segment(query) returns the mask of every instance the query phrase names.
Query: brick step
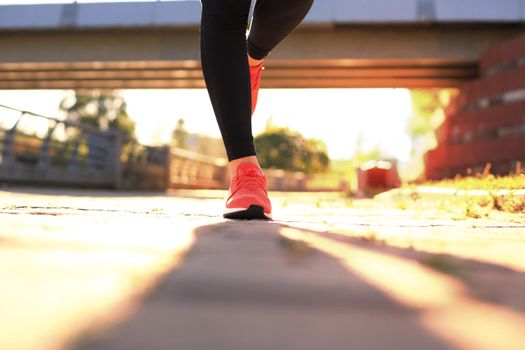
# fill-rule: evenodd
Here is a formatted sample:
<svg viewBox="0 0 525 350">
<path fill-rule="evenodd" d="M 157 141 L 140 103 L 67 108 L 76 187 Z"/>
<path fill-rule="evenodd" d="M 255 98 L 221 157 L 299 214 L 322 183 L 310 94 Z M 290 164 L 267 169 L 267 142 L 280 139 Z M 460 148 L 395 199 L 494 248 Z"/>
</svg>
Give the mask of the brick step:
<svg viewBox="0 0 525 350">
<path fill-rule="evenodd" d="M 460 144 L 440 145 L 435 149 L 428 152 L 425 158 L 425 162 L 428 169 L 434 169 L 452 167 L 470 167 L 489 162 L 494 163 L 517 160 L 525 160 L 525 136 L 514 136 L 500 139 L 477 140 L 473 142 Z"/>
<path fill-rule="evenodd" d="M 459 95 L 454 99 L 446 109 L 446 114 L 451 115 L 456 114 L 471 104 L 476 103 L 484 99 L 494 99 L 506 93 L 513 91 L 520 90 L 525 88 L 525 66 L 521 66 L 516 68 L 505 71 L 500 74 L 493 76 L 484 78 L 468 83 L 464 84 Z"/>
<path fill-rule="evenodd" d="M 521 101 L 512 103 L 500 105 L 493 105 L 486 109 L 481 109 L 459 113 L 448 117 L 440 127 L 436 131 L 436 136 L 439 143 L 448 142 L 452 138 L 458 137 L 472 133 L 483 133 L 503 127 L 509 127 L 525 123 L 525 101 Z"/>
<path fill-rule="evenodd" d="M 480 65 L 481 74 L 484 75 L 490 74 L 493 69 L 504 68 L 505 65 L 521 57 L 525 57 L 525 35 L 521 35 L 513 39 L 486 51 L 481 58 Z"/>
<path fill-rule="evenodd" d="M 425 172 L 426 178 L 429 180 L 438 180 L 446 178 L 453 178 L 460 174 L 462 176 L 475 175 L 483 172 L 487 164 L 488 163 L 483 163 L 472 166 L 466 167 L 461 166 L 457 167 L 435 168 L 427 168 Z M 503 162 L 491 163 L 490 172 L 492 174 L 505 175 L 510 174 L 514 174 L 516 171 L 516 161 L 505 161 Z M 523 160 L 521 162 L 523 165 Z M 470 172 L 467 170 L 470 169 Z"/>
</svg>

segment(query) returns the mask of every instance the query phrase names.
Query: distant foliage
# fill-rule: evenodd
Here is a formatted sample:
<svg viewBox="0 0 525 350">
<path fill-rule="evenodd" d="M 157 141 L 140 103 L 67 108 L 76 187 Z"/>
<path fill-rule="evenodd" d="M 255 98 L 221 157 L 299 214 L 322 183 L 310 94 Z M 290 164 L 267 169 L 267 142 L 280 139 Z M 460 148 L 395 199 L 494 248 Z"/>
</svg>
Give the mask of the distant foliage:
<svg viewBox="0 0 525 350">
<path fill-rule="evenodd" d="M 184 149 L 190 151 L 203 155 L 216 158 L 226 159 L 227 158 L 222 139 L 202 134 L 189 132 L 186 128 L 184 118 L 179 118 L 172 133 L 170 145 L 173 147 Z"/>
<path fill-rule="evenodd" d="M 102 130 L 114 129 L 118 130 L 124 135 L 134 140 L 135 132 L 135 123 L 129 116 L 126 110 L 127 106 L 124 98 L 115 93 L 105 93 L 95 91 L 88 93 L 83 93 L 75 92 L 74 96 L 64 98 L 60 104 L 60 109 L 67 114 L 67 120 L 77 122 L 95 127 Z"/>
<path fill-rule="evenodd" d="M 411 92 L 413 108 L 413 114 L 408 127 L 409 134 L 414 138 L 421 137 L 433 132 L 444 120 L 444 115 L 443 111 L 454 92 L 450 90 L 438 89 L 426 89 L 422 90 L 412 90 Z"/>
<path fill-rule="evenodd" d="M 306 139 L 299 133 L 286 128 L 271 127 L 266 129 L 263 133 L 255 137 L 255 144 L 259 161 L 263 168 L 272 168 L 293 171 L 301 171 L 308 173 L 324 172 L 329 169 L 330 162 L 325 145 L 322 141 L 314 139 Z"/>
<path fill-rule="evenodd" d="M 412 145 L 411 158 L 404 170 L 403 177 L 408 180 L 413 180 L 419 178 L 424 172 L 423 156 L 427 151 L 436 147 L 437 143 L 435 135 L 435 131 L 443 122 L 445 118 L 445 108 L 453 97 L 457 94 L 457 90 L 453 89 L 417 89 L 411 91 L 412 103 L 412 115 L 407 126 L 406 130 L 412 141 Z"/>
</svg>

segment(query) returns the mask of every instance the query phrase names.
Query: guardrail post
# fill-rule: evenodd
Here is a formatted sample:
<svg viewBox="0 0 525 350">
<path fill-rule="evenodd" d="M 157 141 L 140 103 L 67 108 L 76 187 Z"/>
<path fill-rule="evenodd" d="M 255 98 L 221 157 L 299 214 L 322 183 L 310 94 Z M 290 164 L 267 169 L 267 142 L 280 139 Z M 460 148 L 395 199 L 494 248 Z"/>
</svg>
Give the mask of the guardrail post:
<svg viewBox="0 0 525 350">
<path fill-rule="evenodd" d="M 171 174 L 171 148 L 169 145 L 165 145 L 163 149 L 164 153 L 164 169 L 165 173 L 164 182 L 164 189 L 166 190 L 170 188 Z"/>
<path fill-rule="evenodd" d="M 56 122 L 54 126 L 49 128 L 46 136 L 42 144 L 37 164 L 37 167 L 41 169 L 46 169 L 49 165 L 49 145 L 51 141 L 52 136 L 57 124 L 56 125 Z"/>
<path fill-rule="evenodd" d="M 15 131 L 14 127 L 5 133 L 4 143 L 2 153 L 2 164 L 5 166 L 9 166 L 13 164 L 14 160 L 13 140 Z"/>
<path fill-rule="evenodd" d="M 72 154 L 71 152 L 71 157 L 68 163 L 68 170 L 74 172 L 79 170 L 80 169 L 79 164 L 78 154 L 81 141 L 81 140 L 83 136 L 79 135 L 78 139 L 73 143 Z"/>
<path fill-rule="evenodd" d="M 116 130 L 112 130 L 110 138 L 110 142 L 108 142 L 107 166 L 107 170 L 110 172 L 113 179 L 113 188 L 118 189 L 122 188 L 122 179 L 121 162 L 120 158 L 122 145 L 122 138 L 120 132 Z"/>
<path fill-rule="evenodd" d="M 20 121 L 24 114 L 23 111 L 11 129 L 6 132 L 4 140 L 4 144 L 2 152 L 2 164 L 5 166 L 12 166 L 15 161 L 15 155 L 14 144 L 13 142 L 17 127 Z"/>
<path fill-rule="evenodd" d="M 94 150 L 96 142 L 96 135 L 88 131 L 87 136 L 87 141 L 88 151 L 87 155 L 86 166 L 88 170 L 96 170 L 95 161 L 95 154 Z"/>
</svg>

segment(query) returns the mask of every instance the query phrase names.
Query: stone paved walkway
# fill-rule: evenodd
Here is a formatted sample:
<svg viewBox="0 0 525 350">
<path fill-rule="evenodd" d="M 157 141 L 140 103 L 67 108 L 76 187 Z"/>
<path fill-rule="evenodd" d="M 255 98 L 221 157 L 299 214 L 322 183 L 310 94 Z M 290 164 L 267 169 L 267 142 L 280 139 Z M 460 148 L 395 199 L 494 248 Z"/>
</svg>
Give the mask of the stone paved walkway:
<svg viewBox="0 0 525 350">
<path fill-rule="evenodd" d="M 223 220 L 220 216 L 224 193 L 215 191 L 181 191 L 163 194 L 5 188 L 0 194 L 0 350 L 76 349 L 80 350 L 127 349 L 358 349 L 522 349 L 525 342 L 525 218 L 521 215 L 499 214 L 476 220 L 462 217 L 459 209 L 427 206 L 421 203 L 400 207 L 388 202 L 364 200 L 351 202 L 334 194 L 274 194 L 275 222 L 237 222 Z"/>
</svg>

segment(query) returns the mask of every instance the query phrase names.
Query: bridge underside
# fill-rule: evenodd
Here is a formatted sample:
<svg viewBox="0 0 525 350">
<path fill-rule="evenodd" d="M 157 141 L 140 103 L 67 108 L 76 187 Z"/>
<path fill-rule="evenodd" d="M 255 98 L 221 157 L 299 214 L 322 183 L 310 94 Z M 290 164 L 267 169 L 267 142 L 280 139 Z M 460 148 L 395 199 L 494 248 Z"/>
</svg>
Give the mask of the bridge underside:
<svg viewBox="0 0 525 350">
<path fill-rule="evenodd" d="M 451 61 L 385 60 L 273 60 L 268 62 L 264 75 L 263 87 L 274 88 L 331 88 L 354 87 L 422 87 L 456 86 L 477 76 L 477 67 L 475 62 L 470 63 Z M 101 62 L 90 62 L 21 63 L 9 64 L 0 64 L 0 89 L 91 89 L 174 88 L 201 88 L 205 86 L 198 61 L 135 61 Z"/>
<path fill-rule="evenodd" d="M 274 88 L 349 87 L 455 87 L 478 76 L 478 58 L 486 49 L 523 31 L 524 27 L 516 25 L 486 25 L 480 26 L 410 26 L 374 27 L 358 26 L 305 28 L 297 31 L 278 47 L 267 61 L 263 87 Z M 103 89 L 158 88 L 204 88 L 199 61 L 198 28 L 135 29 L 94 30 L 6 31 L 0 32 L 0 89 Z"/>
</svg>

